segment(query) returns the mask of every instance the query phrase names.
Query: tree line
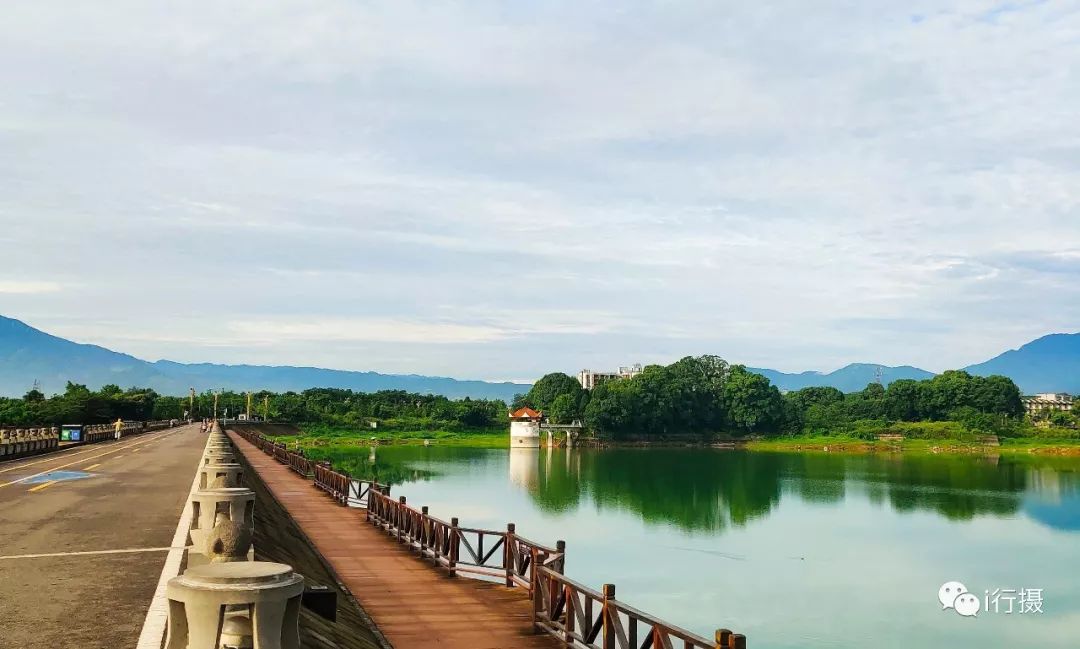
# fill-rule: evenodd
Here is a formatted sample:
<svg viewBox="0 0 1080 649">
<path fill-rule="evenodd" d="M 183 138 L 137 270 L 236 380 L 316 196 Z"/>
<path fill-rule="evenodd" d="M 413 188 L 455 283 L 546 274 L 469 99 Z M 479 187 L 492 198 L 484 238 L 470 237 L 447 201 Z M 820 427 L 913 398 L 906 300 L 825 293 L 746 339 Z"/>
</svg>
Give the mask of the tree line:
<svg viewBox="0 0 1080 649">
<path fill-rule="evenodd" d="M 318 388 L 299 392 L 252 392 L 251 399 L 252 416 L 268 416 L 270 420 L 300 424 L 312 423 L 355 428 L 365 427 L 373 420 L 382 428 L 470 430 L 505 426 L 507 407 L 502 400 L 451 400 L 442 396 L 410 393 L 403 391 L 357 392 L 350 390 Z M 120 418 L 128 420 L 207 418 L 213 416 L 216 395 L 218 416 L 234 418 L 247 411 L 248 397 L 246 393 L 231 391 L 205 391 L 190 397 L 164 396 L 149 389 L 135 388 L 124 390 L 114 385 L 107 385 L 96 391 L 68 382 L 65 392 L 48 397 L 36 389 L 19 398 L 0 398 L 0 425 L 20 426 L 106 423 Z"/>
<path fill-rule="evenodd" d="M 630 380 L 608 380 L 587 391 L 574 378 L 559 372 L 544 376 L 510 405 L 515 408 L 527 405 L 540 410 L 554 423 L 580 421 L 599 435 L 615 439 L 724 434 L 735 436 L 878 431 L 894 422 L 959 422 L 970 430 L 1007 433 L 1022 421 L 1024 411 L 1018 387 L 1003 376 L 978 377 L 962 371 L 948 371 L 927 380 L 897 380 L 885 387 L 874 382 L 861 391 L 846 394 L 832 387 L 812 387 L 784 394 L 765 377 L 715 356 L 687 357 L 667 366 L 652 365 Z M 313 423 L 350 428 L 367 428 L 371 421 L 388 430 L 494 430 L 506 427 L 507 404 L 500 400 L 462 399 L 392 390 L 367 393 L 343 389 L 319 388 L 296 392 L 256 392 L 251 395 L 252 414 L 283 422 Z M 215 394 L 208 390 L 190 397 L 163 396 L 149 389 L 106 386 L 94 392 L 83 385 L 68 383 L 65 392 L 48 397 L 34 389 L 20 399 L 0 398 L 0 424 L 21 426 L 108 422 L 118 418 L 138 420 L 212 417 Z M 247 410 L 248 394 L 226 390 L 217 394 L 218 415 L 234 417 Z"/>
<path fill-rule="evenodd" d="M 514 406 L 526 405 L 541 410 L 556 424 L 579 420 L 597 433 L 611 438 L 658 437 L 669 435 L 728 433 L 735 436 L 849 432 L 855 429 L 882 428 L 892 422 L 925 422 L 956 421 L 975 431 L 1002 432 L 1022 421 L 1024 411 L 1020 391 L 1011 379 L 1002 376 L 978 377 L 963 371 L 948 371 L 927 380 L 898 380 L 885 387 L 874 382 L 861 391 L 846 394 L 833 387 L 812 387 L 784 394 L 765 377 L 715 356 L 686 357 L 668 366 L 651 365 L 633 379 L 604 381 L 588 392 L 574 378 L 560 372 L 544 376 L 525 394 L 515 399 Z M 860 422 L 873 425 L 859 427 Z"/>
<path fill-rule="evenodd" d="M 64 392 L 48 397 L 38 389 L 32 389 L 21 398 L 0 398 L 0 425 L 21 426 L 106 423 L 120 419 L 141 421 L 168 419 L 173 417 L 161 415 L 158 407 L 161 396 L 152 390 L 140 388 L 124 390 L 115 385 L 106 385 L 95 391 L 89 389 L 84 385 L 68 382 Z"/>
</svg>

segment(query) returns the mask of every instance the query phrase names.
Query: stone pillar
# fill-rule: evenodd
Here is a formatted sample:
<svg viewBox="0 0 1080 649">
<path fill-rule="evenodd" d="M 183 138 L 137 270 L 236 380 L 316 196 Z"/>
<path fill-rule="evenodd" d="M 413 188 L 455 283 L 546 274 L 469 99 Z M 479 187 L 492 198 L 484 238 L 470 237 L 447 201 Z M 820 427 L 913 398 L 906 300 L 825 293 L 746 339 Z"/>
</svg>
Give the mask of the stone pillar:
<svg viewBox="0 0 1080 649">
<path fill-rule="evenodd" d="M 191 495 L 192 505 L 192 518 L 189 534 L 195 552 L 202 553 L 210 562 L 246 561 L 251 547 L 254 521 L 253 516 L 255 493 L 248 488 L 211 488 L 197 491 Z"/>
<path fill-rule="evenodd" d="M 199 490 L 208 489 L 234 487 L 242 487 L 244 470 L 240 464 L 232 463 L 212 463 L 199 466 Z"/>
<path fill-rule="evenodd" d="M 203 464 L 220 463 L 236 463 L 237 458 L 232 451 L 219 448 L 208 448 L 203 455 Z"/>
<path fill-rule="evenodd" d="M 267 649 L 299 649 L 299 613 L 304 585 L 302 577 L 294 573 L 289 565 L 265 562 L 246 562 L 204 565 L 191 568 L 168 583 L 169 619 L 165 649 L 217 649 L 222 646 Z"/>
</svg>

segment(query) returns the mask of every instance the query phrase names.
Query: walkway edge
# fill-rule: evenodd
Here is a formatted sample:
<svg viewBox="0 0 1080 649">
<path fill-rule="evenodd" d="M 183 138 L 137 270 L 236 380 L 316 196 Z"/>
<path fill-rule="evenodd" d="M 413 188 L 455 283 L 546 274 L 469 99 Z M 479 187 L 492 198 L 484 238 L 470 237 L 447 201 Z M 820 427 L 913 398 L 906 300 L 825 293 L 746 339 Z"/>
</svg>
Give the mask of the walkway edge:
<svg viewBox="0 0 1080 649">
<path fill-rule="evenodd" d="M 319 561 L 333 578 L 339 588 L 355 607 L 380 645 L 382 649 L 394 649 L 382 631 L 346 584 L 333 564 L 323 556 L 305 530 L 295 519 L 290 511 L 280 500 L 270 485 L 263 481 L 263 485 L 268 495 L 275 500 L 280 508 L 293 524 L 297 532 L 303 539 L 312 553 Z M 226 429 L 226 433 L 240 454 L 246 469 L 257 476 L 257 473 L 246 454 L 248 449 L 258 450 L 246 440 L 242 438 L 230 429 Z M 261 475 L 258 479 L 262 481 Z"/>
<path fill-rule="evenodd" d="M 163 643 L 167 625 L 169 608 L 166 593 L 167 583 L 174 577 L 179 576 L 184 556 L 193 510 L 193 501 L 190 497 L 197 489 L 199 476 L 197 463 L 195 474 L 171 543 L 171 548 L 167 556 L 140 634 L 136 649 L 161 649 Z"/>
</svg>

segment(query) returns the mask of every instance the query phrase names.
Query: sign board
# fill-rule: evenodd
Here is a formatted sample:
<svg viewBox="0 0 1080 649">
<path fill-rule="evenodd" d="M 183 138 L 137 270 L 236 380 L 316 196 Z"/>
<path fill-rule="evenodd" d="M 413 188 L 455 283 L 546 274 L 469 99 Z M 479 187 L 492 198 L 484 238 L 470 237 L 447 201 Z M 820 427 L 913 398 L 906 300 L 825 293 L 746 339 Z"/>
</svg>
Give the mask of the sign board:
<svg viewBox="0 0 1080 649">
<path fill-rule="evenodd" d="M 61 428 L 60 441 L 66 441 L 79 442 L 83 441 L 83 433 L 81 425 L 63 425 Z"/>
</svg>

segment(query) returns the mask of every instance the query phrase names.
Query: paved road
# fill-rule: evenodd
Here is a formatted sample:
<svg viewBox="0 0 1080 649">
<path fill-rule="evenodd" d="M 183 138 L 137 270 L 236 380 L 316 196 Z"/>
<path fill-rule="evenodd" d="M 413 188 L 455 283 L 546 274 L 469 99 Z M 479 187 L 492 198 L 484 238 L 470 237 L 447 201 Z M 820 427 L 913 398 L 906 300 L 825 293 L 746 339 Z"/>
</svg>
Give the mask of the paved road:
<svg viewBox="0 0 1080 649">
<path fill-rule="evenodd" d="M 176 428 L 0 464 L 0 649 L 41 649 L 105 647 L 134 647 L 192 483 L 205 440 L 197 425 Z"/>
</svg>

